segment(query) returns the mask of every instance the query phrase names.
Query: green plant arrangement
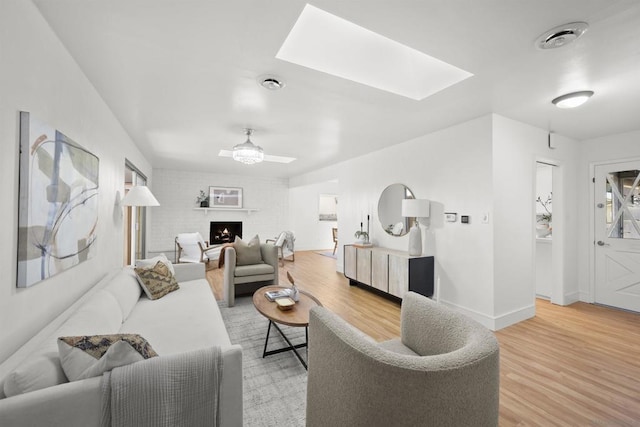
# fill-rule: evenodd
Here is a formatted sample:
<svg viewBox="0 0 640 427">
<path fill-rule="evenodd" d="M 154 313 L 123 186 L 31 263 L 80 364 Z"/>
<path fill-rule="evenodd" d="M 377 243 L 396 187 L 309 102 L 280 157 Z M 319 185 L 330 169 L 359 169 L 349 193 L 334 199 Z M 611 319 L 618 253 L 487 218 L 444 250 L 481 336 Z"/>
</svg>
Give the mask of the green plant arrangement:
<svg viewBox="0 0 640 427">
<path fill-rule="evenodd" d="M 369 236 L 367 232 L 366 231 L 358 230 L 360 231 L 356 231 L 354 235 L 357 239 L 367 241 L 369 240 Z"/>
<path fill-rule="evenodd" d="M 201 204 L 200 205 L 200 207 L 209 207 L 209 196 L 202 190 L 200 190 L 199 194 L 196 199 L 197 203 Z"/>
<path fill-rule="evenodd" d="M 552 203 L 552 193 L 548 193 L 550 194 L 547 196 L 546 200 L 543 201 L 540 196 L 537 197 L 536 202 L 541 204 L 544 209 L 546 213 L 539 215 L 538 223 L 539 222 L 543 222 L 550 223 L 552 220 L 552 213 L 549 209 Z"/>
<path fill-rule="evenodd" d="M 368 231 L 363 231 L 363 224 L 361 221 L 360 226 L 360 230 L 356 231 L 354 235 L 358 240 L 365 242 L 369 242 L 369 235 Z M 368 230 L 368 226 L 369 216 L 367 216 L 367 228 Z"/>
</svg>

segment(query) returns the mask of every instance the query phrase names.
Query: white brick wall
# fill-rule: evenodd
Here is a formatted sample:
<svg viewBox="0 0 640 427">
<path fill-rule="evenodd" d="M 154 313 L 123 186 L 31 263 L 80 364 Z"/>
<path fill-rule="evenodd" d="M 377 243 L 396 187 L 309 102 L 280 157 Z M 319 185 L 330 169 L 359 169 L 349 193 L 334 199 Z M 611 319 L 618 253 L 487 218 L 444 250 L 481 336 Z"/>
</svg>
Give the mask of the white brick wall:
<svg viewBox="0 0 640 427">
<path fill-rule="evenodd" d="M 159 207 L 148 208 L 147 251 L 151 256 L 156 252 L 166 252 L 170 259 L 173 257 L 174 239 L 177 233 L 199 231 L 207 241 L 209 237 L 209 221 L 243 221 L 243 238 L 250 238 L 258 233 L 261 241 L 277 236 L 282 230 L 289 230 L 289 198 L 288 179 L 234 175 L 164 169 L 154 169 L 152 191 L 160 203 Z M 260 211 L 249 214 L 245 212 L 219 211 L 206 212 L 193 209 L 200 206 L 195 202 L 200 190 L 208 194 L 209 186 L 236 187 L 243 187 L 243 208 L 256 208 Z"/>
</svg>

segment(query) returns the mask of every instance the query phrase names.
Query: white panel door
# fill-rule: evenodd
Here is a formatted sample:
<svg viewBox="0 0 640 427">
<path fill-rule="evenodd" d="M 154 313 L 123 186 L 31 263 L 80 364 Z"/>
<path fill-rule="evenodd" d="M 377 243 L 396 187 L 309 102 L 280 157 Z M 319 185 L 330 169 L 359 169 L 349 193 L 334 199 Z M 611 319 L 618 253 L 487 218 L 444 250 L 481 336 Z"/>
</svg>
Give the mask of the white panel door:
<svg viewBox="0 0 640 427">
<path fill-rule="evenodd" d="M 595 302 L 603 304 L 640 312 L 640 161 L 635 161 L 605 165 L 598 165 L 595 169 Z"/>
</svg>

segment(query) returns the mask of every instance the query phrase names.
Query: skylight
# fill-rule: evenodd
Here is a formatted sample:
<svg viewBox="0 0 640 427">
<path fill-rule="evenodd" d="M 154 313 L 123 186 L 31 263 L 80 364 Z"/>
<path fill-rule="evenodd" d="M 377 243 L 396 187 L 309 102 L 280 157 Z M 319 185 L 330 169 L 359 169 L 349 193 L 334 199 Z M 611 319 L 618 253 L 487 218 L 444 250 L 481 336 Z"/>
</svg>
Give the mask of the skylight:
<svg viewBox="0 0 640 427">
<path fill-rule="evenodd" d="M 473 75 L 470 73 L 341 18 L 307 4 L 277 54 L 276 58 L 382 90 L 417 100 L 421 100 Z"/>
</svg>

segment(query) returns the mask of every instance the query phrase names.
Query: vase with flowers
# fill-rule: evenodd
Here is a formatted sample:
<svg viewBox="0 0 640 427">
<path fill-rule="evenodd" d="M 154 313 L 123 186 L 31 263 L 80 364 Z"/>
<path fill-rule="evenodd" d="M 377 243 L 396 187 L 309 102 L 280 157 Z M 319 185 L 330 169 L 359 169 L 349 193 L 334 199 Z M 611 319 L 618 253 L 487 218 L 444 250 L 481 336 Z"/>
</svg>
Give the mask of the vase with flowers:
<svg viewBox="0 0 640 427">
<path fill-rule="evenodd" d="M 537 237 L 546 237 L 550 235 L 552 231 L 552 214 L 551 210 L 552 198 L 552 193 L 550 193 L 544 201 L 539 195 L 535 201 L 540 204 L 543 208 L 545 212 L 536 215 L 537 219 L 536 231 Z"/>
<path fill-rule="evenodd" d="M 196 202 L 200 204 L 200 207 L 209 207 L 209 196 L 202 190 L 200 190 L 199 194 L 197 197 Z"/>
</svg>

